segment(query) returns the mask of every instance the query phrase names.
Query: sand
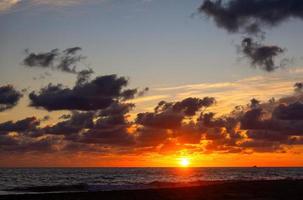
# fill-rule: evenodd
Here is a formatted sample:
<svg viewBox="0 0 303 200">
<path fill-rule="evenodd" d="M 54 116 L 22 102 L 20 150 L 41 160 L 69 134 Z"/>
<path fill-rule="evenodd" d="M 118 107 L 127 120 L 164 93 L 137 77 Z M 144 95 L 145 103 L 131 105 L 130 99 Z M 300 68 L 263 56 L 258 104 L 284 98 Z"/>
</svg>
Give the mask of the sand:
<svg viewBox="0 0 303 200">
<path fill-rule="evenodd" d="M 63 193 L 49 194 L 36 194 L 16 195 L 0 196 L 0 200 L 93 200 L 97 199 L 114 200 L 189 200 L 277 200 L 303 200 L 303 180 L 280 180 L 278 181 L 253 181 L 247 182 L 243 181 L 235 182 L 219 182 L 215 184 L 203 184 L 199 186 L 184 187 L 178 188 L 166 188 L 156 189 L 140 190 L 118 191 L 92 192 Z"/>
</svg>

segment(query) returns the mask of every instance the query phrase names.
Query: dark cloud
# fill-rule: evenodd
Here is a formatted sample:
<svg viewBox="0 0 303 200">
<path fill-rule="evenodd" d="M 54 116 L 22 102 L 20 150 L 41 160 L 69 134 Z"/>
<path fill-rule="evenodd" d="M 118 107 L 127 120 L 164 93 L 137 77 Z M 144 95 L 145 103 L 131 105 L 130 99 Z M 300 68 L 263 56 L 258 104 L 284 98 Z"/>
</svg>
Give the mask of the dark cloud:
<svg viewBox="0 0 303 200">
<path fill-rule="evenodd" d="M 48 94 L 48 98 L 55 97 L 50 102 L 61 102 L 60 94 L 76 94 L 85 100 L 85 105 L 93 106 L 97 109 L 73 109 L 79 102 L 69 101 L 67 110 L 71 110 L 69 114 L 64 114 L 57 123 L 41 127 L 40 120 L 33 117 L 14 122 L 10 121 L 0 124 L 0 150 L 7 152 L 77 152 L 128 153 L 157 152 L 162 153 L 173 152 L 183 149 L 204 153 L 242 153 L 265 152 L 287 152 L 290 147 L 303 144 L 303 118 L 302 111 L 303 93 L 298 92 L 280 99 L 263 102 L 253 98 L 248 105 L 238 106 L 229 114 L 221 116 L 213 112 L 209 111 L 216 102 L 214 98 L 209 97 L 201 98 L 195 98 L 191 97 L 175 102 L 160 101 L 152 112 L 138 113 L 135 119 L 130 118 L 130 114 L 135 105 L 124 101 L 129 98 L 133 98 L 138 92 L 126 92 L 127 81 L 124 77 L 108 76 L 98 77 L 92 81 L 87 78 L 82 82 L 76 85 L 71 89 L 60 89 L 59 95 L 52 93 Z M 90 95 L 105 97 L 109 97 L 114 100 L 105 106 L 95 106 L 93 101 L 89 100 Z"/>
<path fill-rule="evenodd" d="M 78 137 L 76 141 L 81 143 L 92 144 L 96 144 L 108 146 L 128 146 L 132 145 L 136 142 L 135 141 L 133 136 L 127 133 L 126 126 L 120 126 L 116 125 L 116 126 L 110 128 L 104 129 L 105 128 L 97 129 L 97 128 L 89 130 L 90 131 L 85 132 L 82 136 Z"/>
<path fill-rule="evenodd" d="M 155 128 L 151 127 L 142 127 L 138 129 L 137 130 L 137 136 L 136 140 L 139 146 L 145 147 L 156 146 L 157 146 L 164 143 L 171 135 L 168 130 L 164 129 Z"/>
<path fill-rule="evenodd" d="M 289 136 L 290 135 L 278 133 L 276 131 L 268 130 L 263 130 L 259 131 L 253 130 L 249 130 L 247 133 L 247 135 L 250 139 L 255 140 L 263 141 L 265 140 L 269 142 L 276 142 L 274 143 L 280 142 L 284 142 L 288 140 Z"/>
<path fill-rule="evenodd" d="M 238 32 L 243 33 L 255 34 L 260 32 L 265 27 L 273 27 L 279 25 L 283 22 L 293 18 L 303 19 L 303 2 L 300 0 L 225 0 L 205 0 L 199 9 L 199 13 L 200 12 L 205 14 L 214 20 L 218 27 L 223 28 L 229 32 L 234 33 Z"/>
<path fill-rule="evenodd" d="M 128 124 L 126 121 L 126 114 L 132 109 L 133 105 L 131 104 L 114 104 L 109 107 L 105 109 L 97 111 L 93 111 L 83 112 L 74 111 L 69 115 L 64 115 L 63 117 L 64 121 L 59 122 L 52 126 L 48 126 L 44 128 L 44 132 L 48 134 L 63 135 L 67 135 L 77 134 L 84 130 L 95 129 L 103 129 L 112 128 L 117 125 L 121 125 L 123 126 Z"/>
<path fill-rule="evenodd" d="M 64 50 L 64 54 L 65 53 L 69 55 L 73 55 L 77 53 L 77 52 L 82 50 L 82 48 L 80 47 L 71 47 L 73 48 L 68 48 Z"/>
<path fill-rule="evenodd" d="M 271 141 L 267 140 L 249 140 L 251 141 L 246 141 L 240 144 L 239 146 L 246 149 L 252 149 L 256 152 L 272 152 L 285 153 L 285 147 L 284 149 L 280 142 Z"/>
<path fill-rule="evenodd" d="M 27 53 L 28 53 L 27 57 L 23 60 L 23 64 L 26 66 L 31 67 L 41 67 L 48 68 L 53 67 L 55 61 L 59 55 L 59 51 L 58 49 L 54 49 L 49 52 L 43 53 L 29 53 L 27 49 L 26 52 Z"/>
<path fill-rule="evenodd" d="M 55 70 L 57 70 L 70 73 L 76 73 L 80 72 L 77 69 L 77 64 L 82 61 L 85 57 L 81 55 L 77 55 L 79 54 L 77 53 L 83 49 L 79 47 L 72 47 L 61 51 L 58 49 L 54 49 L 48 52 L 38 53 L 31 53 L 27 50 L 26 49 L 27 57 L 23 60 L 23 64 L 28 67 L 32 67 L 49 68 Z"/>
<path fill-rule="evenodd" d="M 255 132 L 260 130 L 265 131 L 273 131 L 278 134 L 291 135 L 302 135 L 301 133 L 303 130 L 303 117 L 301 113 L 303 108 L 302 104 L 298 96 L 296 98 L 286 97 L 282 98 L 277 101 L 271 101 L 263 103 L 259 103 L 259 107 L 252 107 L 251 104 L 247 110 L 239 114 L 238 118 L 241 123 L 241 128 L 244 130 L 250 130 Z"/>
<path fill-rule="evenodd" d="M 82 112 L 74 111 L 68 116 L 64 116 L 64 120 L 53 125 L 49 125 L 44 127 L 38 127 L 40 123 L 36 118 L 29 118 L 15 122 L 11 122 L 11 121 L 0 124 L 0 151 L 5 152 L 25 153 L 28 152 L 40 152 L 71 151 L 76 152 L 81 151 L 102 152 L 106 146 L 109 147 L 120 147 L 132 145 L 134 144 L 134 136 L 128 133 L 128 129 L 131 124 L 127 122 L 126 115 L 132 107 L 132 104 L 114 105 L 102 111 L 88 111 Z M 17 133 L 17 135 L 9 135 L 12 131 Z"/>
<path fill-rule="evenodd" d="M 52 153 L 57 150 L 54 147 L 55 144 L 58 144 L 59 141 L 57 139 L 50 137 L 46 137 L 37 139 L 27 138 L 21 137 L 23 138 L 17 137 L 13 137 L 8 135 L 4 136 L 0 136 L 0 152 L 9 152 L 10 154 L 14 154 L 18 153 L 19 154 L 32 152 L 30 153 L 45 153 L 47 152 Z"/>
<path fill-rule="evenodd" d="M 8 146 L 11 146 L 18 145 L 18 140 L 16 138 L 12 137 L 11 137 L 8 135 L 4 135 L 0 134 L 0 151 L 2 148 L 2 150 Z"/>
<path fill-rule="evenodd" d="M 72 114 L 68 116 L 64 115 L 65 120 L 54 125 L 50 126 L 46 126 L 43 130 L 44 133 L 47 134 L 60 135 L 64 135 L 68 136 L 74 134 L 78 134 L 81 130 L 86 129 L 92 128 L 94 125 L 93 121 L 95 113 L 96 112 L 78 112 L 74 111 L 76 112 L 72 112 Z"/>
<path fill-rule="evenodd" d="M 181 123 L 184 117 L 183 115 L 171 112 L 162 112 L 160 113 L 139 113 L 137 116 L 136 122 L 139 124 L 146 126 L 159 128 L 168 129 L 172 129 L 177 128 L 181 126 Z"/>
<path fill-rule="evenodd" d="M 274 110 L 273 114 L 277 119 L 284 120 L 303 120 L 303 104 L 300 102 L 295 102 L 297 103 L 287 104 L 289 105 L 281 104 Z"/>
<path fill-rule="evenodd" d="M 96 111 L 82 112 L 72 112 L 70 116 L 63 117 L 65 120 L 54 125 L 43 128 L 42 132 L 45 134 L 56 135 L 60 135 L 64 136 L 65 140 L 70 142 L 80 144 L 72 147 L 84 147 L 86 143 L 88 146 L 92 144 L 105 145 L 118 146 L 122 146 L 134 144 L 134 136 L 128 133 L 128 129 L 132 125 L 127 120 L 127 115 L 132 108 L 133 108 L 133 104 L 114 104 L 109 107 L 105 109 Z"/>
<path fill-rule="evenodd" d="M 303 119 L 301 115 L 302 109 L 302 103 L 300 102 L 302 98 L 302 93 L 276 100 L 271 100 L 267 102 L 261 102 L 253 98 L 248 106 L 237 106 L 235 110 L 228 115 L 224 116 L 220 116 L 216 118 L 214 113 L 205 113 L 200 116 L 197 123 L 203 132 L 203 136 L 208 142 L 204 150 L 207 152 L 219 151 L 220 152 L 244 152 L 248 153 L 255 152 L 285 152 L 293 145 L 298 145 L 302 144 L 303 123 Z"/>
<path fill-rule="evenodd" d="M 250 100 L 252 101 L 251 102 L 250 107 L 253 109 L 258 108 L 260 105 L 260 101 L 254 98 Z"/>
<path fill-rule="evenodd" d="M 14 122 L 12 121 L 8 121 L 0 124 L 0 132 L 20 132 L 31 131 L 36 130 L 39 125 L 40 125 L 40 121 L 34 117 L 30 117 Z"/>
<path fill-rule="evenodd" d="M 240 50 L 243 55 L 249 60 L 252 66 L 256 66 L 268 72 L 271 72 L 280 67 L 281 67 L 281 63 L 280 66 L 276 65 L 274 59 L 283 53 L 284 53 L 285 50 L 277 46 L 266 46 L 252 40 L 254 39 L 251 38 L 243 38 Z"/>
<path fill-rule="evenodd" d="M 102 152 L 104 154 L 107 153 L 111 153 L 112 149 L 111 148 L 101 147 L 99 145 L 89 144 L 73 142 L 70 142 L 66 144 L 61 150 L 63 152 L 73 153 L 81 151 L 81 152 L 90 153 L 98 153 L 99 156 Z"/>
<path fill-rule="evenodd" d="M 137 93 L 137 89 L 124 89 L 128 84 L 128 80 L 124 77 L 118 77 L 115 75 L 100 76 L 91 81 L 86 81 L 86 79 L 79 75 L 81 81 L 78 80 L 76 85 L 72 88 L 67 88 L 61 85 L 54 85 L 50 84 L 46 87 L 41 89 L 38 93 L 34 92 L 30 93 L 29 97 L 31 101 L 31 106 L 36 107 L 41 107 L 50 111 L 55 110 L 79 110 L 86 111 L 93 110 L 104 109 L 108 107 L 112 104 L 134 98 L 135 94 Z"/>
<path fill-rule="evenodd" d="M 215 103 L 215 99 L 211 97 L 206 97 L 202 99 L 197 98 L 193 98 L 189 97 L 191 98 L 187 98 L 179 102 L 176 102 L 172 107 L 173 111 L 178 112 L 182 112 L 187 116 L 192 116 L 196 114 L 196 112 L 203 108 L 206 108 L 211 106 Z"/>
<path fill-rule="evenodd" d="M 160 102 L 158 106 L 155 108 L 154 119 L 151 123 L 147 123 L 148 119 L 143 123 L 138 123 L 138 124 L 128 120 L 129 113 L 134 106 L 133 104 L 125 103 L 115 103 L 106 108 L 100 110 L 79 112 L 80 111 L 75 111 L 68 115 L 64 115 L 63 120 L 54 125 L 43 128 L 38 132 L 44 135 L 50 135 L 63 136 L 64 140 L 68 142 L 68 146 L 66 146 L 66 150 L 74 149 L 79 151 L 93 149 L 91 145 L 97 145 L 101 147 L 109 146 L 108 147 L 122 148 L 126 147 L 131 148 L 145 148 L 149 146 L 156 146 L 164 142 L 170 137 L 182 137 L 182 140 L 199 142 L 201 135 L 197 130 L 195 134 L 181 134 L 181 132 L 194 130 L 191 127 L 183 126 L 182 120 L 193 117 L 198 111 L 201 111 L 215 103 L 213 98 L 206 97 L 202 99 L 196 98 L 190 98 L 177 102 Z M 139 113 L 136 121 L 140 122 L 140 116 L 147 113 Z M 177 116 L 177 121 L 173 123 L 175 116 Z M 163 114 L 163 118 L 159 117 Z"/>
<path fill-rule="evenodd" d="M 171 129 L 180 127 L 182 122 L 185 117 L 190 117 L 194 116 L 197 112 L 203 108 L 207 108 L 215 103 L 215 99 L 210 97 L 205 97 L 204 99 L 194 98 L 188 98 L 178 102 L 167 102 L 163 101 L 159 102 L 155 108 L 155 112 L 139 113 L 137 116 L 136 123 L 146 126 Z"/>
<path fill-rule="evenodd" d="M 198 11 L 213 19 L 217 26 L 226 30 L 230 33 L 241 33 L 247 35 L 253 35 L 265 39 L 265 33 L 263 29 L 268 27 L 271 28 L 279 25 L 283 22 L 295 18 L 303 19 L 303 4 L 301 0 L 291 0 L 287 1 L 283 0 L 266 0 L 262 1 L 258 0 L 204 0 Z M 293 62 L 292 59 L 283 58 L 279 65 L 275 64 L 275 59 L 285 51 L 284 49 L 276 45 L 268 46 L 269 45 L 264 45 L 254 41 L 250 38 L 245 38 L 242 42 L 240 49 L 241 53 L 250 60 L 252 66 L 259 67 L 264 70 L 270 72 L 276 69 L 287 65 Z"/>
<path fill-rule="evenodd" d="M 138 96 L 141 97 L 139 96 L 144 96 L 146 92 L 147 93 L 149 90 L 149 88 L 147 87 L 142 90 L 138 92 Z"/>
<path fill-rule="evenodd" d="M 90 80 L 91 76 L 94 72 L 92 69 L 86 69 L 88 70 L 83 70 L 78 73 L 78 75 L 76 85 L 82 85 L 86 83 Z"/>
<path fill-rule="evenodd" d="M 14 87 L 10 85 L 5 85 L 7 86 L 1 86 L 0 89 L 0 112 L 10 109 L 17 105 L 17 104 L 22 96 L 22 94 L 14 88 Z"/>
<path fill-rule="evenodd" d="M 262 118 L 264 115 L 265 114 L 262 108 L 254 108 L 250 110 L 249 110 L 243 114 L 243 115 L 241 118 L 241 128 L 245 130 L 250 129 L 263 129 L 270 128 L 268 124 L 265 122 L 268 122 L 262 119 Z"/>
<path fill-rule="evenodd" d="M 77 73 L 77 65 L 80 61 L 84 59 L 85 57 L 81 55 L 77 55 L 76 53 L 82 49 L 79 47 L 73 47 L 75 48 L 71 48 L 64 50 L 62 55 L 61 56 L 59 64 L 57 65 L 57 69 L 66 72 L 73 73 Z"/>
<path fill-rule="evenodd" d="M 55 151 L 55 145 L 60 143 L 60 139 L 55 137 L 44 134 L 41 132 L 40 123 L 42 121 L 34 117 L 29 117 L 24 119 L 16 121 L 15 122 L 11 121 L 4 122 L 0 124 L 0 153 L 6 152 L 13 153 L 11 154 L 18 153 L 23 153 L 34 152 L 38 153 L 51 152 Z"/>
<path fill-rule="evenodd" d="M 135 105 L 125 102 L 139 95 L 137 89 L 127 89 L 128 81 L 125 77 L 118 77 L 115 75 L 101 76 L 91 79 L 92 70 L 84 70 L 78 73 L 78 78 L 74 87 L 68 88 L 61 85 L 49 85 L 38 92 L 34 92 L 30 93 L 29 97 L 31 101 L 31 106 L 44 108 L 50 111 L 55 110 L 68 110 L 72 113 L 62 115 L 59 122 L 55 124 L 37 128 L 29 133 L 22 135 L 30 140 L 37 140 L 41 138 L 48 137 L 56 138 L 55 142 L 62 142 L 60 149 L 63 151 L 69 151 L 73 149 L 76 151 L 104 151 L 105 147 L 123 148 L 126 146 L 133 146 L 136 144 L 135 137 L 130 131 L 134 123 L 128 121 L 129 113 Z M 16 148 L 20 146 L 19 143 Z"/>
<path fill-rule="evenodd" d="M 302 92 L 303 87 L 303 83 L 302 82 L 298 82 L 294 84 L 295 91 L 298 92 Z"/>
<path fill-rule="evenodd" d="M 177 139 L 182 144 L 186 143 L 186 142 L 195 144 L 199 143 L 202 135 L 202 131 L 200 129 L 191 119 L 199 112 L 204 112 L 206 108 L 207 108 L 215 104 L 215 99 L 211 97 L 206 97 L 202 99 L 198 98 L 194 98 L 190 97 L 178 102 L 170 102 L 162 101 L 158 103 L 153 112 L 139 113 L 135 121 L 140 127 L 136 130 L 136 140 L 139 146 L 153 146 L 155 147 L 162 144 L 166 144 L 170 139 Z"/>
</svg>

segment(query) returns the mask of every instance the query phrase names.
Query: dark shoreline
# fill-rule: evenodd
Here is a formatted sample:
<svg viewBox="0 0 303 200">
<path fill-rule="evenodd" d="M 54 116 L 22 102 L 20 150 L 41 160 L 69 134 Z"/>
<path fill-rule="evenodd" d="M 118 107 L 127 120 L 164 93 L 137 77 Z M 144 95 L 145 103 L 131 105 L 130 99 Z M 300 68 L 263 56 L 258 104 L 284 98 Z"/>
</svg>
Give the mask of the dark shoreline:
<svg viewBox="0 0 303 200">
<path fill-rule="evenodd" d="M 275 199 L 296 200 L 303 200 L 303 180 L 278 180 L 272 181 L 246 181 L 224 182 L 217 182 L 213 184 L 206 183 L 199 186 L 179 187 L 152 189 L 134 190 L 114 191 L 92 192 L 57 193 L 45 194 L 34 194 L 12 195 L 6 195 L 0 196 L 0 200 L 92 200 L 96 199 L 131 200 L 135 199 L 136 200 L 142 199 L 147 200 L 182 200 L 206 199 L 219 200 L 271 200 Z"/>
</svg>

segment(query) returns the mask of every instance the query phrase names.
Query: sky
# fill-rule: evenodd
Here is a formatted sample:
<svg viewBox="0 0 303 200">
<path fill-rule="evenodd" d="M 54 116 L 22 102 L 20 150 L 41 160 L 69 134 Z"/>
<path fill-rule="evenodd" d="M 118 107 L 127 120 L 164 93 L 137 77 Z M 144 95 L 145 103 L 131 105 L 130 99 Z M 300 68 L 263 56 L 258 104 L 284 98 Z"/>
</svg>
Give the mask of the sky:
<svg viewBox="0 0 303 200">
<path fill-rule="evenodd" d="M 101 0 L 0 0 L 0 167 L 88 166 L 92 167 L 107 166 L 178 167 L 179 159 L 188 158 L 193 167 L 219 166 L 303 166 L 303 86 L 301 77 L 303 73 L 303 42 L 301 38 L 303 30 L 303 3 L 298 0 L 266 0 L 262 1 L 252 0 L 243 1 L 237 0 Z"/>
</svg>

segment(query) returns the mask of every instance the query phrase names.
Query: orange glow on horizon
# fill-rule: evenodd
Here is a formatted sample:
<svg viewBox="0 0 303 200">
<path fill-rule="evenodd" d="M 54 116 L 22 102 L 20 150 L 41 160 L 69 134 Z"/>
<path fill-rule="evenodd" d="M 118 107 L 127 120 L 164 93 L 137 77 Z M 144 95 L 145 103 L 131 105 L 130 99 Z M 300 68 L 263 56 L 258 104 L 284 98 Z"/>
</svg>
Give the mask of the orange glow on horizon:
<svg viewBox="0 0 303 200">
<path fill-rule="evenodd" d="M 213 153 L 205 154 L 197 152 L 193 153 L 189 152 L 178 152 L 176 151 L 165 154 L 161 154 L 154 152 L 150 153 L 142 152 L 138 154 L 127 154 L 123 155 L 119 154 L 101 155 L 90 153 L 79 153 L 74 155 L 57 153 L 55 154 L 27 154 L 26 156 L 18 155 L 0 156 L 0 167 L 33 167 L 37 166 L 42 167 L 170 167 L 184 169 L 189 169 L 193 167 L 249 167 L 253 166 L 264 167 L 303 167 L 303 155 L 296 152 L 302 152 L 303 148 L 297 147 L 290 152 L 284 153 L 245 153 L 232 153 L 228 154 L 220 153 Z M 182 162 L 182 158 L 188 159 L 188 167 L 183 167 Z"/>
</svg>

